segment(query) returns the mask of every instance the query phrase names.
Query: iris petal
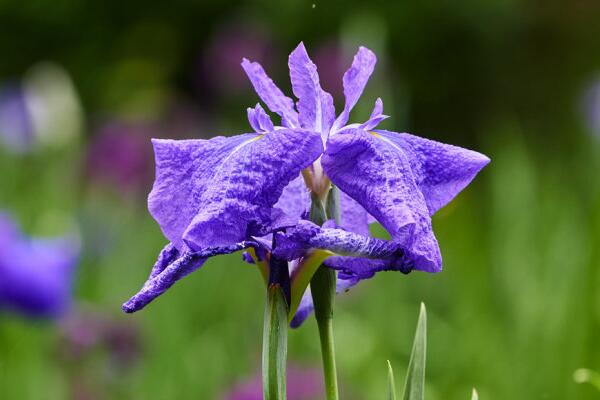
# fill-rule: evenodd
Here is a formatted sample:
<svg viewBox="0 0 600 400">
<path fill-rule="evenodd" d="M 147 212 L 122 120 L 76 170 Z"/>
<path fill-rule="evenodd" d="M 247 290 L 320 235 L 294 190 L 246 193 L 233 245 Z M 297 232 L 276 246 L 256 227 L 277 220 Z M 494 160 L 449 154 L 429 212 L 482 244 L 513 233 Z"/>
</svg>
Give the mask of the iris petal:
<svg viewBox="0 0 600 400">
<path fill-rule="evenodd" d="M 261 133 L 268 132 L 274 130 L 274 126 L 268 114 L 264 110 L 260 104 L 256 104 L 254 108 L 247 108 L 248 119 L 251 126 L 257 133 Z"/>
<path fill-rule="evenodd" d="M 438 142 L 405 133 L 399 133 L 382 130 L 376 130 L 377 134 L 399 148 L 407 157 L 417 184 L 423 194 L 431 216 L 448 203 L 470 183 L 481 169 L 489 163 L 490 159 L 481 153 L 459 147 Z"/>
<path fill-rule="evenodd" d="M 286 96 L 282 92 L 268 76 L 260 64 L 256 62 L 251 62 L 244 58 L 241 65 L 251 82 L 256 92 L 272 112 L 279 114 L 282 118 L 282 125 L 287 127 L 294 128 L 300 127 L 298 119 L 298 115 L 294 108 L 294 103 L 292 99 Z"/>
<path fill-rule="evenodd" d="M 399 148 L 376 136 L 359 129 L 351 129 L 330 137 L 324 154 L 321 161 L 325 171 L 334 184 L 360 204 L 388 230 L 394 241 L 401 245 L 411 259 L 415 269 L 432 272 L 441 270 L 441 257 L 438 245 L 432 231 L 430 216 L 424 197 L 416 183 L 407 157 Z"/>
<path fill-rule="evenodd" d="M 303 43 L 300 43 L 296 49 L 290 54 L 288 63 L 290 72 L 290 77 L 294 94 L 299 100 L 297 104 L 300 123 L 303 128 L 315 131 L 321 134 L 322 140 L 326 140 L 331 126 L 335 118 L 335 110 L 332 96 L 321 88 L 316 65 L 312 62 L 307 53 Z"/>
<path fill-rule="evenodd" d="M 345 100 L 345 105 L 343 110 L 336 120 L 333 125 L 332 130 L 334 132 L 344 126 L 348 121 L 350 112 L 358 101 L 374 69 L 376 62 L 376 57 L 374 53 L 367 48 L 361 46 L 354 57 L 351 67 L 346 71 L 343 77 L 343 85 Z"/>
<path fill-rule="evenodd" d="M 165 247 L 159 256 L 158 260 L 148 279 L 140 291 L 122 306 L 123 310 L 128 313 L 132 313 L 140 310 L 163 293 L 179 280 L 203 266 L 207 259 L 213 256 L 232 253 L 257 244 L 251 242 L 242 242 L 231 245 L 212 247 L 197 252 L 185 251 L 178 251 L 170 244 Z"/>
<path fill-rule="evenodd" d="M 263 235 L 276 226 L 294 222 L 286 219 L 281 211 L 273 208 L 286 185 L 322 153 L 322 142 L 315 133 L 299 130 L 279 129 L 264 135 L 246 134 L 228 138 L 219 137 L 208 140 L 153 140 L 156 157 L 156 178 L 153 189 L 149 196 L 149 209 L 165 235 L 180 251 L 185 244 L 193 250 L 199 250 L 207 247 L 231 244 L 244 240 L 250 235 Z"/>
</svg>

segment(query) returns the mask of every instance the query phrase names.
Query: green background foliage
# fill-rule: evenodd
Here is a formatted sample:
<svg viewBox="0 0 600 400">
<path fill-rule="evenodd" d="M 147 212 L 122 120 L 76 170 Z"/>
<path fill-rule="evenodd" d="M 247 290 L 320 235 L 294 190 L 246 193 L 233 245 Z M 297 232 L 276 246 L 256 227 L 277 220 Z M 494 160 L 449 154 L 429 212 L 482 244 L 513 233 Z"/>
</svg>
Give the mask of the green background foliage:
<svg viewBox="0 0 600 400">
<path fill-rule="evenodd" d="M 93 181 L 87 170 L 88 147 L 103 120 L 124 120 L 149 124 L 152 136 L 198 138 L 246 131 L 245 108 L 258 101 L 246 81 L 224 91 L 210 84 L 225 68 L 207 57 L 219 34 L 241 26 L 264 33 L 270 44 L 269 71 L 288 93 L 286 74 L 287 53 L 302 39 L 310 50 L 329 42 L 339 43 L 347 63 L 357 43 L 375 49 L 380 61 L 353 120 L 366 116 L 376 95 L 382 97 L 391 118 L 382 126 L 479 150 L 493 160 L 468 189 L 433 218 L 445 263 L 440 275 L 383 273 L 336 298 L 335 331 L 341 391 L 344 399 L 384 398 L 387 385 L 386 360 L 391 360 L 398 383 L 405 377 L 420 302 L 426 303 L 428 314 L 426 399 L 466 399 L 474 386 L 482 399 L 595 399 L 599 392 L 592 386 L 573 382 L 572 373 L 583 366 L 600 372 L 600 177 L 600 133 L 590 130 L 581 111 L 584 92 L 600 71 L 600 7 L 595 1 L 543 2 L 532 0 L 375 2 L 344 1 L 318 2 L 261 0 L 250 4 L 218 1 L 190 2 L 0 0 L 0 84 L 22 80 L 31 66 L 46 59 L 65 67 L 80 97 L 86 120 L 79 138 L 62 147 L 42 148 L 22 156 L 0 150 L 0 209 L 10 210 L 30 234 L 58 234 L 77 227 L 83 241 L 83 252 L 75 282 L 76 309 L 92 309 L 139 331 L 139 358 L 126 368 L 115 365 L 105 347 L 74 360 L 61 356 L 61 324 L 0 314 L 0 399 L 75 399 L 79 383 L 101 399 L 216 399 L 234 383 L 259 372 L 265 289 L 257 269 L 241 262 L 239 254 L 214 258 L 140 313 L 122 316 L 119 306 L 142 285 L 165 239 L 145 208 L 145 197 L 152 183 L 141 179 L 136 189 L 123 192 L 114 185 Z M 318 368 L 320 359 L 316 325 L 313 319 L 289 334 L 289 357 L 294 363 Z M 175 132 L 165 121 L 172 106 L 183 102 L 203 119 L 197 128 Z"/>
</svg>

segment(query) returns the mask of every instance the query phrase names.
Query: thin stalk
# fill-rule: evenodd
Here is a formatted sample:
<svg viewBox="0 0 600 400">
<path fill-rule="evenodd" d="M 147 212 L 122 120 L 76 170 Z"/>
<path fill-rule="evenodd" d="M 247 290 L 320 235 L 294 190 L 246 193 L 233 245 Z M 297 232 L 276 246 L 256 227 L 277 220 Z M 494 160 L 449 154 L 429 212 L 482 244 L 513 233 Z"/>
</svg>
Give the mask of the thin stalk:
<svg viewBox="0 0 600 400">
<path fill-rule="evenodd" d="M 324 378 L 327 400 L 339 400 L 333 328 L 333 310 L 336 291 L 336 272 L 322 264 L 317 270 L 311 280 L 311 290 L 320 339 Z M 324 223 L 326 219 L 335 219 L 339 224 L 339 192 L 334 186 L 330 191 L 327 197 L 325 207 L 319 198 L 313 197 L 310 217 L 312 221 L 320 225 Z"/>
<path fill-rule="evenodd" d="M 335 294 L 336 280 L 335 271 L 322 265 L 317 270 L 311 281 L 311 290 L 315 311 L 315 317 L 317 322 L 319 333 L 321 348 L 326 396 L 327 400 L 339 400 L 338 392 L 337 375 L 335 357 L 335 351 L 333 329 L 333 307 Z"/>
</svg>

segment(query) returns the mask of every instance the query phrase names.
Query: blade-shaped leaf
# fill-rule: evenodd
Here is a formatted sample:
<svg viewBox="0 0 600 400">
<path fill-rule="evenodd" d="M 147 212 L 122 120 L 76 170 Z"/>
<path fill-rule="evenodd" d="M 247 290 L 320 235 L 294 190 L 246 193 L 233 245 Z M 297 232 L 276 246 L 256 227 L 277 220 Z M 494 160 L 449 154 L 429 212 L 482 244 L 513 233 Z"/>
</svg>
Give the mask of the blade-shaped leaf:
<svg viewBox="0 0 600 400">
<path fill-rule="evenodd" d="M 392 367 L 390 362 L 389 360 L 387 361 L 388 367 L 388 400 L 396 400 L 396 396 L 395 381 Z"/>
<path fill-rule="evenodd" d="M 264 400 L 285 400 L 286 396 L 286 368 L 287 346 L 287 306 L 284 293 L 280 286 L 276 284 L 272 284 L 268 288 L 264 322 L 262 367 L 263 369 L 263 388 Z"/>
<path fill-rule="evenodd" d="M 473 388 L 472 393 L 472 395 L 471 400 L 478 400 L 478 393 L 475 388 Z"/>
<path fill-rule="evenodd" d="M 404 390 L 403 400 L 424 400 L 425 365 L 426 361 L 426 310 L 425 305 L 421 303 L 420 311 L 408 369 Z"/>
</svg>

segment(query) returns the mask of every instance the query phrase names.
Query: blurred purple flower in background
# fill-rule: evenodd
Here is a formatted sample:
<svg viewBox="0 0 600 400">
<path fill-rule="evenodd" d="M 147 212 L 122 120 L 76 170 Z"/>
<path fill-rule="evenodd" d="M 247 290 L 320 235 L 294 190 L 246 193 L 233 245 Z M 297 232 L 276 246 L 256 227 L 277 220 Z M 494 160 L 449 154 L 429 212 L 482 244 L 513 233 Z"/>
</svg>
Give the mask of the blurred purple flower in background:
<svg viewBox="0 0 600 400">
<path fill-rule="evenodd" d="M 598 138 L 600 139 L 600 78 L 597 78 L 586 88 L 583 94 L 583 99 L 582 104 L 584 120 L 588 129 Z"/>
<path fill-rule="evenodd" d="M 266 28 L 257 23 L 239 22 L 233 22 L 220 27 L 214 32 L 209 45 L 201 55 L 200 69 L 202 73 L 196 77 L 200 86 L 209 86 L 212 92 L 228 97 L 245 91 L 246 76 L 239 67 L 239 61 L 244 57 L 253 57 L 263 60 L 267 66 L 277 57 L 277 52 Z"/>
<path fill-rule="evenodd" d="M 102 126 L 96 131 L 88 149 L 87 170 L 92 181 L 112 186 L 122 192 L 136 191 L 146 187 L 151 178 L 152 170 L 152 154 L 149 142 L 152 130 L 147 124 L 121 121 L 113 121 Z"/>
<path fill-rule="evenodd" d="M 317 400 L 323 398 L 324 390 L 322 378 L 318 370 L 303 368 L 293 365 L 287 368 L 287 378 L 286 387 L 288 400 Z M 257 375 L 247 380 L 235 385 L 229 392 L 222 397 L 222 400 L 263 400 L 262 379 L 259 373 Z"/>
<path fill-rule="evenodd" d="M 83 128 L 83 113 L 77 92 L 67 71 L 60 66 L 52 63 L 44 62 L 32 66 L 19 84 L 8 84 L 0 89 L 0 145 L 10 151 L 16 153 L 24 153 L 32 151 L 42 146 L 49 147 L 59 147 L 73 142 L 80 134 Z"/>
<path fill-rule="evenodd" d="M 79 360 L 90 355 L 99 348 L 106 349 L 109 356 L 111 370 L 128 368 L 137 361 L 140 355 L 140 333 L 136 325 L 130 320 L 124 320 L 99 311 L 90 307 L 83 307 L 70 314 L 60 322 L 61 334 L 61 352 L 66 359 L 73 360 Z"/>
<path fill-rule="evenodd" d="M 26 97 L 23 88 L 15 84 L 11 84 L 0 89 L 0 143 L 8 150 L 17 153 L 23 153 L 30 150 L 34 141 L 34 135 L 31 117 L 30 113 L 27 107 Z"/>
<path fill-rule="evenodd" d="M 0 309 L 8 310 L 35 317 L 57 317 L 63 314 L 71 304 L 71 286 L 74 272 L 78 258 L 79 246 L 76 240 L 68 237 L 51 239 L 33 238 L 25 237 L 16 226 L 14 222 L 8 215 L 0 213 Z"/>
</svg>

